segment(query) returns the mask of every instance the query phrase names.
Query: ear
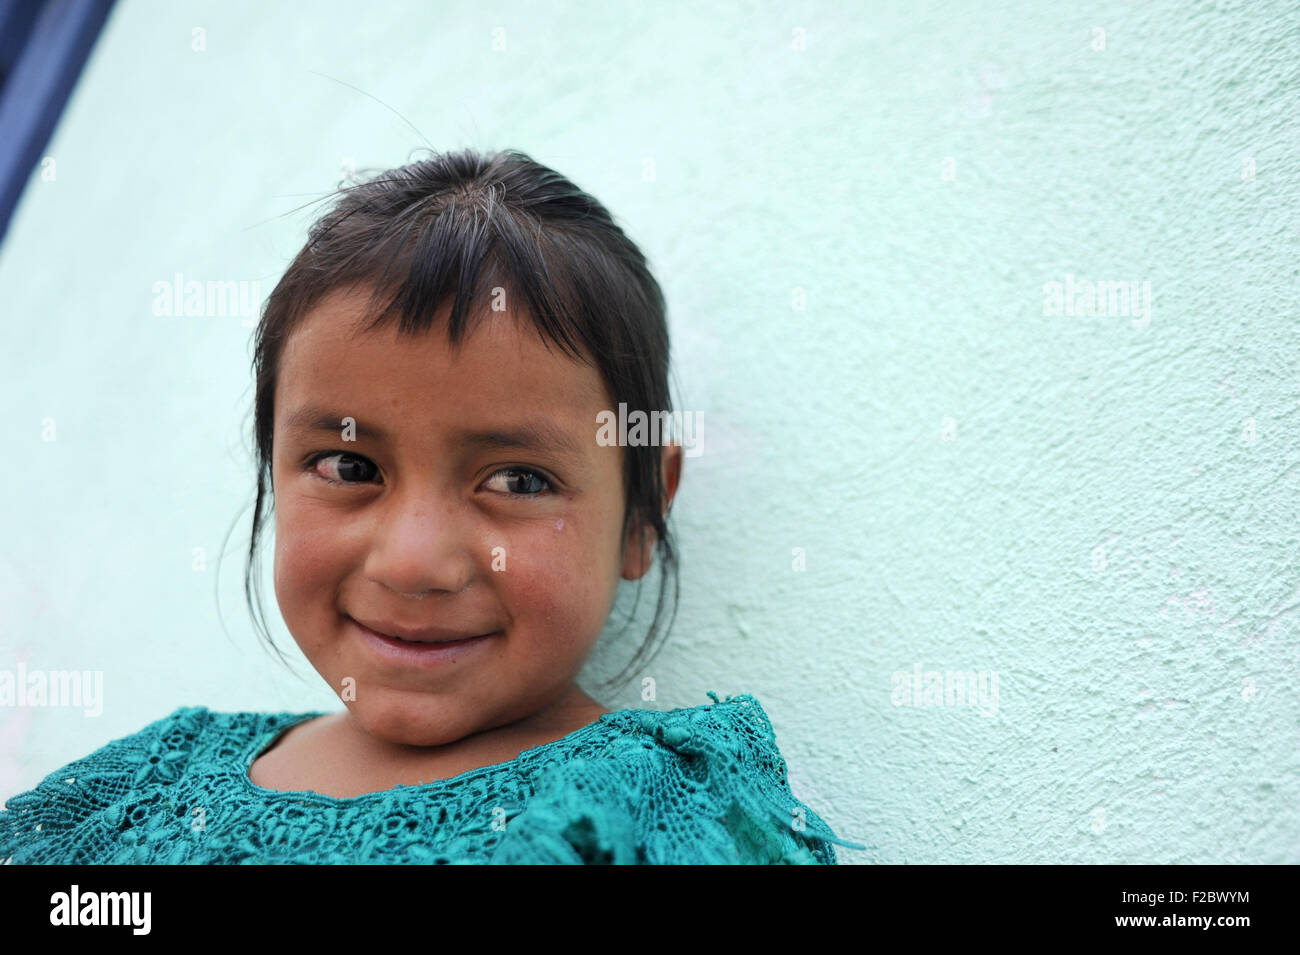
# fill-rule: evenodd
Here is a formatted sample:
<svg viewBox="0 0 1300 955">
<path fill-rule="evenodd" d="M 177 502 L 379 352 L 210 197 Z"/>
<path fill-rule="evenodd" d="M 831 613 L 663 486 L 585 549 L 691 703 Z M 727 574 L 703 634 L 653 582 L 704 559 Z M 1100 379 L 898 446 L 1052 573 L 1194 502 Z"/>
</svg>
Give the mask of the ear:
<svg viewBox="0 0 1300 955">
<path fill-rule="evenodd" d="M 639 579 L 646 574 L 651 566 L 656 535 L 652 526 L 644 521 L 629 528 L 627 537 L 624 542 L 622 577 L 631 580 Z M 662 509 L 666 517 L 676 493 L 680 480 L 683 454 L 681 445 L 676 443 L 663 446 L 661 457 L 661 471 L 664 494 Z"/>
</svg>

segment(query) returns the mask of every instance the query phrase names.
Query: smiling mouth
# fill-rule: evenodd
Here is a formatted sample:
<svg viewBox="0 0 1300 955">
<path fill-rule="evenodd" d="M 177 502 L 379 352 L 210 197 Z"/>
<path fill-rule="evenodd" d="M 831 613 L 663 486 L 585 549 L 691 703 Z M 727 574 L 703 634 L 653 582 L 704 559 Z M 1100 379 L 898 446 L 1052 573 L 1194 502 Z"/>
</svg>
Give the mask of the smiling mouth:
<svg viewBox="0 0 1300 955">
<path fill-rule="evenodd" d="M 355 625 L 376 636 L 416 648 L 452 647 L 484 638 L 497 635 L 500 631 L 474 635 L 459 636 L 452 631 L 424 631 L 418 638 L 414 636 L 399 636 L 363 623 L 355 618 L 346 617 Z"/>
<path fill-rule="evenodd" d="M 480 639 L 480 636 L 468 637 L 450 640 L 438 640 L 434 641 L 426 640 L 409 640 L 391 635 L 385 634 L 378 635 L 409 645 L 418 647 L 423 646 L 451 646 L 469 642 L 475 640 Z M 491 634 L 484 634 L 483 636 L 488 636 Z"/>
</svg>

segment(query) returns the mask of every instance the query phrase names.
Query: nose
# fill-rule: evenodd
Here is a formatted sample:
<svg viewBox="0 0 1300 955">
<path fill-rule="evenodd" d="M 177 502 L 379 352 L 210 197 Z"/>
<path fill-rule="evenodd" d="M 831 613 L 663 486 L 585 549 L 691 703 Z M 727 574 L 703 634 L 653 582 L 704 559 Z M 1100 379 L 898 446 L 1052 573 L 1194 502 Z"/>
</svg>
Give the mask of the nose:
<svg viewBox="0 0 1300 955">
<path fill-rule="evenodd" d="M 427 492 L 392 498 L 375 519 L 372 542 L 367 554 L 364 572 L 366 578 L 400 595 L 420 599 L 436 593 L 459 593 L 468 587 L 475 574 L 474 554 L 467 542 L 463 505 Z"/>
</svg>

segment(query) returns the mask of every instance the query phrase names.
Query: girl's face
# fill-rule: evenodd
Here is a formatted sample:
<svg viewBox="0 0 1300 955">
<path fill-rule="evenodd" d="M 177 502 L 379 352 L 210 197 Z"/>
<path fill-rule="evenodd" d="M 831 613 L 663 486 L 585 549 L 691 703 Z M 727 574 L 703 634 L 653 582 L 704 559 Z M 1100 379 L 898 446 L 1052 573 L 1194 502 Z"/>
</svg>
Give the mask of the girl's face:
<svg viewBox="0 0 1300 955">
<path fill-rule="evenodd" d="M 620 575 L 635 580 L 648 566 L 649 548 L 623 547 L 622 447 L 598 445 L 596 415 L 613 404 L 597 371 L 548 348 L 507 313 L 490 313 L 454 355 L 445 339 L 446 308 L 428 335 L 399 341 L 394 327 L 360 334 L 369 288 L 334 291 L 305 318 L 282 352 L 274 403 L 275 591 L 286 625 L 303 652 L 369 735 L 395 743 L 432 747 L 524 719 L 553 703 L 586 698 L 573 682 L 608 617 Z M 414 662 L 389 653 L 355 621 L 387 634 L 436 629 L 483 637 L 440 659 L 419 649 Z M 355 419 L 355 440 L 344 426 L 344 418 Z"/>
</svg>

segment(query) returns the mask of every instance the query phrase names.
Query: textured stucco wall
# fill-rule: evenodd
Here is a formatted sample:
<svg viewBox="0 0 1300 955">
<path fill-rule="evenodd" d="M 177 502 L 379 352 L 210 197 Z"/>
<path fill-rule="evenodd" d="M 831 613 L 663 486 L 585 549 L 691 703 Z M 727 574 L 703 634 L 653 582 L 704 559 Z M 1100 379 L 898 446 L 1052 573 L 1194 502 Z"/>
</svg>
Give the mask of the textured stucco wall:
<svg viewBox="0 0 1300 955">
<path fill-rule="evenodd" d="M 55 178 L 34 174 L 0 257 L 9 464 L 0 573 L 0 666 L 103 671 L 103 715 L 29 707 L 0 712 L 0 798 L 35 784 L 49 770 L 184 704 L 230 709 L 332 709 L 337 701 L 304 662 L 302 683 L 281 672 L 255 642 L 239 590 L 253 475 L 247 445 L 249 330 L 238 317 L 155 318 L 153 283 L 188 278 L 259 282 L 264 296 L 302 240 L 312 209 L 289 213 L 337 183 L 345 160 L 377 168 L 402 163 L 423 140 L 390 110 L 322 73 L 389 103 L 436 146 L 521 147 L 602 198 L 647 253 L 669 296 L 680 406 L 703 415 L 705 454 L 689 460 L 675 509 L 684 594 L 672 641 L 650 668 L 659 699 L 644 703 L 631 685 L 608 706 L 704 704 L 706 691 L 755 693 L 772 717 L 796 793 L 866 852 L 841 851 L 842 862 L 1300 862 L 1298 623 L 1297 178 L 1300 174 L 1300 16 L 1289 3 L 839 3 L 698 5 L 403 3 L 168 3 L 121 0 L 49 147 Z M 1044 286 L 1070 278 L 1149 288 L 1150 312 L 1050 314 Z M 978 705 L 907 705 L 902 679 L 917 671 L 969 671 L 998 693 Z M 266 605 L 280 645 L 293 648 L 274 605 L 267 548 Z"/>
</svg>

